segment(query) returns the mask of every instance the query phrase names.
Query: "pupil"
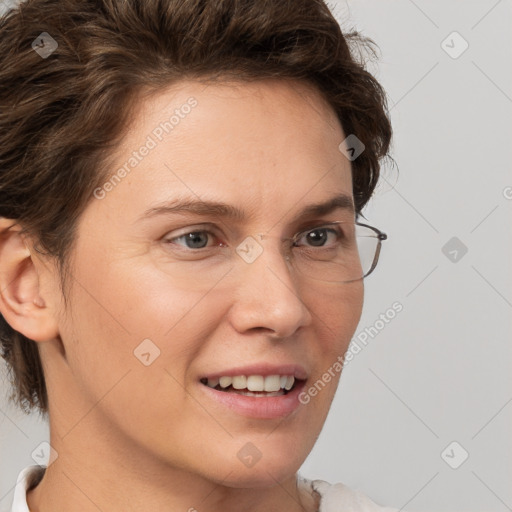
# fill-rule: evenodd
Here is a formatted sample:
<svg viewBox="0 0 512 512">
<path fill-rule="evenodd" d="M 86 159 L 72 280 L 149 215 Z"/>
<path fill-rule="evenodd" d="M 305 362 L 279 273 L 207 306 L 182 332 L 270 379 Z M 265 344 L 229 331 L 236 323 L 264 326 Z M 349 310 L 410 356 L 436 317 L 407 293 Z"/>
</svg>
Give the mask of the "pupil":
<svg viewBox="0 0 512 512">
<path fill-rule="evenodd" d="M 192 232 L 194 233 L 189 233 L 187 238 L 187 242 L 190 242 L 189 247 L 194 248 L 200 248 L 204 247 L 204 244 L 201 245 L 201 238 L 203 238 L 203 242 L 207 241 L 206 240 L 206 236 L 202 236 L 201 232 Z M 194 244 L 199 243 L 199 246 Z"/>
<path fill-rule="evenodd" d="M 320 242 L 318 245 L 322 245 L 325 240 L 325 231 L 318 230 L 314 231 L 313 231 L 308 234 L 309 239 L 315 246 L 315 243 Z M 322 233 L 321 236 L 318 236 L 318 233 Z"/>
</svg>

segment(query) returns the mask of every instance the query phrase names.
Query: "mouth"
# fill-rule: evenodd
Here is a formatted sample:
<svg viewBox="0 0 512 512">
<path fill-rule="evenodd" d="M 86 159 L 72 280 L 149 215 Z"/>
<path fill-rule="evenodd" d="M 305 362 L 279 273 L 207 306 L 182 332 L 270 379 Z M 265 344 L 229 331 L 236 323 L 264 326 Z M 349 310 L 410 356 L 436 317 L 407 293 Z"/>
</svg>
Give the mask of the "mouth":
<svg viewBox="0 0 512 512">
<path fill-rule="evenodd" d="M 299 364 L 283 364 L 255 363 L 248 366 L 226 369 L 200 376 L 198 384 L 202 391 L 201 395 L 207 400 L 211 402 L 213 407 L 231 411 L 237 415 L 255 419 L 264 419 L 268 420 L 286 417 L 298 410 L 300 405 L 299 396 L 306 384 L 309 373 Z"/>
<path fill-rule="evenodd" d="M 284 396 L 292 392 L 299 385 L 304 381 L 295 377 L 294 375 L 277 375 L 249 375 L 223 376 L 211 378 L 203 378 L 199 381 L 204 385 L 217 391 L 251 397 L 266 398 Z"/>
</svg>

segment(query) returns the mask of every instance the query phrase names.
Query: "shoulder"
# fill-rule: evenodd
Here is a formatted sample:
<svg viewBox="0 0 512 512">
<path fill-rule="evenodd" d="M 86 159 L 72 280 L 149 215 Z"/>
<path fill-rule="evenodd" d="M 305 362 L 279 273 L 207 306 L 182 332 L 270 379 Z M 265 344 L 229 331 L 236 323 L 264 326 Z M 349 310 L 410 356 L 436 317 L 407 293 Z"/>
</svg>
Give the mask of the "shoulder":
<svg viewBox="0 0 512 512">
<path fill-rule="evenodd" d="M 342 483 L 331 484 L 322 480 L 309 480 L 299 475 L 298 477 L 299 485 L 303 486 L 310 493 L 317 493 L 320 498 L 320 505 L 319 512 L 339 512 L 342 507 L 343 512 L 398 512 L 398 509 L 389 507 L 380 506 L 359 490 L 353 489 Z"/>
</svg>

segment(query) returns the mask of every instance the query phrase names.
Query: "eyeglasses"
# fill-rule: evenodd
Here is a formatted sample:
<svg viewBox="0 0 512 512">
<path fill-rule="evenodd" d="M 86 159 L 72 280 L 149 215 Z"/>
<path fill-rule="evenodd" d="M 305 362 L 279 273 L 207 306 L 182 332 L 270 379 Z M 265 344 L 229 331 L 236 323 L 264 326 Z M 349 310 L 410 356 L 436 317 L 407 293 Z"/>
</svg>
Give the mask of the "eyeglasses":
<svg viewBox="0 0 512 512">
<path fill-rule="evenodd" d="M 177 236 L 164 240 L 166 247 L 166 257 L 158 259 L 161 268 L 172 275 L 177 285 L 190 289 L 203 289 L 213 286 L 225 276 L 237 265 L 250 265 L 259 259 L 265 250 L 269 250 L 264 240 L 278 238 L 284 248 L 284 258 L 291 272 L 296 272 L 298 276 L 318 282 L 341 284 L 345 284 L 361 280 L 371 274 L 376 267 L 380 254 L 382 241 L 387 240 L 387 235 L 376 228 L 362 223 L 350 221 L 333 221 L 308 227 L 291 238 L 285 238 L 264 234 L 248 236 L 243 240 L 203 247 L 205 233 L 209 236 L 214 234 L 210 227 L 190 229 Z M 186 245 L 176 244 L 177 240 L 184 240 Z"/>
</svg>

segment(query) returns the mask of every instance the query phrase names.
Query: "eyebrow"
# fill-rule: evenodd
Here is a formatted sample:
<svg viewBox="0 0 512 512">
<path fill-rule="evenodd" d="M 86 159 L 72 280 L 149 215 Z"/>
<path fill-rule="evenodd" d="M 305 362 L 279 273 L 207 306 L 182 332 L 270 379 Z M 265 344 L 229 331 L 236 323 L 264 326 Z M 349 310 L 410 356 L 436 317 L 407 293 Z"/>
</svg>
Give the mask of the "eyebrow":
<svg viewBox="0 0 512 512">
<path fill-rule="evenodd" d="M 245 221 L 248 217 L 243 210 L 235 206 L 221 202 L 213 201 L 184 198 L 167 201 L 165 203 L 157 205 L 145 211 L 139 220 L 150 218 L 160 215 L 167 215 L 183 213 L 189 213 L 201 216 L 211 216 L 219 218 L 225 218 L 240 222 Z M 298 217 L 307 217 L 322 216 L 330 213 L 337 209 L 343 209 L 354 215 L 355 211 L 354 204 L 351 196 L 341 193 L 323 202 L 310 204 L 306 206 L 298 213 Z"/>
</svg>

